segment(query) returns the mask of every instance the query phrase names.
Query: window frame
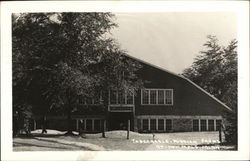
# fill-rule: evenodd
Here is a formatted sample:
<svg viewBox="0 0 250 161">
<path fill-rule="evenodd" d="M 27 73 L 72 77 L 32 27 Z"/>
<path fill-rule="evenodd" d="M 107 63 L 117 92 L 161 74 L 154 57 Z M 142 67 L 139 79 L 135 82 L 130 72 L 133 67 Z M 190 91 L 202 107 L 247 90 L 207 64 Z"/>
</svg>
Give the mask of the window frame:
<svg viewBox="0 0 250 161">
<path fill-rule="evenodd" d="M 215 128 L 214 123 L 215 125 L 215 120 L 213 119 L 208 119 L 207 122 L 207 131 L 215 131 Z"/>
<path fill-rule="evenodd" d="M 212 118 L 195 118 L 196 119 L 193 119 L 192 123 L 193 129 L 191 130 L 195 132 L 210 131 L 218 131 L 218 123 L 216 122 L 222 122 L 222 119 Z M 194 121 L 198 121 L 198 130 L 194 130 Z M 206 129 L 202 130 L 202 120 L 206 121 L 205 128 Z M 209 121 L 211 122 L 212 120 L 213 124 L 210 123 L 209 125 Z"/>
<path fill-rule="evenodd" d="M 97 98 L 88 98 L 79 96 L 78 99 L 79 106 L 80 105 L 99 105 L 103 104 L 102 101 L 103 97 L 101 92 L 98 97 L 99 97 L 99 102 L 98 100 L 99 103 L 94 102 L 97 101 L 95 99 Z M 88 103 L 87 100 L 88 99 L 92 100 L 91 101 L 91 103 Z"/>
<path fill-rule="evenodd" d="M 192 131 L 194 131 L 194 132 L 199 132 L 200 131 L 200 123 L 199 123 L 200 121 L 199 119 L 194 119 L 192 120 Z M 195 122 L 197 122 L 195 123 Z M 196 123 L 198 123 L 196 124 Z M 197 128 L 197 129 L 196 128 Z"/>
<path fill-rule="evenodd" d="M 200 131 L 208 131 L 207 128 L 208 128 L 207 125 L 208 120 L 206 119 L 200 119 Z M 204 126 L 203 124 L 204 122 Z M 204 129 L 203 130 L 203 128 L 204 128 Z"/>
<path fill-rule="evenodd" d="M 166 128 L 164 127 L 165 125 L 166 120 L 165 122 L 166 119 L 162 118 L 158 118 L 157 121 L 157 131 L 164 131 L 162 132 L 166 131 L 164 129 Z M 161 124 L 159 122 L 160 120 L 163 121 L 162 124 Z M 160 129 L 160 125 L 161 125 L 162 125 L 162 129 Z"/>
<path fill-rule="evenodd" d="M 118 101 L 119 97 L 119 90 L 109 90 L 108 97 L 109 105 L 134 105 L 135 101 L 135 95 L 134 91 L 129 91 L 133 94 L 132 95 L 128 94 L 128 92 L 124 92 L 123 94 L 124 98 L 123 98 L 125 103 L 123 104 L 119 103 L 119 99 Z M 111 91 L 115 91 L 115 96 L 116 96 L 115 100 L 116 98 L 116 103 L 114 104 L 115 103 L 111 103 Z M 128 96 L 130 95 L 132 98 L 132 103 L 130 104 L 128 104 L 128 99 L 129 101 Z"/>
<path fill-rule="evenodd" d="M 85 124 L 85 130 L 88 131 L 93 131 L 93 127 L 94 119 L 86 119 L 85 122 L 86 126 Z M 90 126 L 88 126 L 88 121 L 91 121 Z M 87 128 L 90 127 L 90 129 Z"/>
<path fill-rule="evenodd" d="M 150 124 L 149 127 L 150 125 L 150 131 L 158 131 L 157 123 L 158 119 L 156 118 L 150 118 L 150 122 L 149 120 Z M 156 123 L 153 123 L 154 122 Z"/>
<path fill-rule="evenodd" d="M 75 119 L 77 121 L 76 124 L 77 127 L 75 128 L 79 131 L 80 130 L 87 132 L 101 132 L 102 128 L 102 123 L 103 119 L 101 118 L 79 118 Z M 90 123 L 87 127 L 87 122 L 90 121 L 91 121 L 91 125 Z M 86 128 L 88 127 L 91 129 Z"/>
<path fill-rule="evenodd" d="M 150 94 L 149 90 L 145 89 L 146 90 L 141 90 L 141 104 L 148 105 L 149 104 Z M 148 103 L 147 104 L 145 103 L 144 102 L 144 96 L 143 98 L 144 94 L 146 95 L 145 93 L 147 93 L 147 100 L 146 98 L 145 101 L 146 99 Z"/>
<path fill-rule="evenodd" d="M 168 132 L 173 130 L 173 120 L 171 119 L 165 119 L 165 131 L 167 131 Z M 167 124 L 168 120 L 170 123 L 171 124 Z M 170 127 L 170 129 L 166 128 L 169 127 Z M 166 126 L 169 125 L 171 126 Z"/>
<path fill-rule="evenodd" d="M 221 130 L 220 127 L 221 129 L 222 120 L 220 119 L 216 119 L 215 122 L 215 131 L 220 131 Z"/>
<path fill-rule="evenodd" d="M 150 129 L 150 120 L 148 119 L 141 119 L 142 123 L 141 124 L 142 131 L 149 131 Z M 148 127 L 146 128 L 144 130 L 144 127 Z M 145 122 L 146 124 L 144 124 L 144 120 Z M 148 123 L 146 123 L 146 122 L 147 122 Z"/>
<path fill-rule="evenodd" d="M 168 89 L 152 88 L 144 88 L 146 89 L 141 89 L 141 105 L 159 105 L 168 106 L 172 106 L 174 103 L 173 94 L 174 96 L 174 90 L 172 89 Z M 150 91 L 155 91 L 156 89 L 156 102 L 155 104 L 151 104 L 151 100 L 150 96 L 151 98 L 150 94 L 151 95 Z M 159 94 L 158 96 L 159 91 L 163 91 L 162 90 L 164 91 L 164 102 L 163 104 L 159 104 L 159 100 L 158 102 L 159 96 L 158 98 Z M 144 100 L 144 99 L 143 95 L 144 91 L 148 91 L 148 104 L 145 104 L 143 100 Z M 166 94 L 167 92 L 165 91 L 171 91 L 171 104 L 168 104 L 166 100 L 167 98 L 167 94 Z"/>
<path fill-rule="evenodd" d="M 138 126 L 139 130 L 139 131 L 144 132 L 172 132 L 174 128 L 173 120 L 172 118 L 156 117 L 147 117 L 145 118 L 140 118 L 138 119 L 139 125 L 138 123 L 139 127 Z M 160 127 L 159 124 L 159 120 L 163 121 L 161 125 L 162 127 L 163 128 L 158 128 Z M 155 120 L 156 121 L 154 125 L 152 125 L 152 122 L 155 122 L 151 120 Z M 169 126 L 167 126 L 167 122 L 169 121 L 170 122 Z M 170 127 L 170 129 L 166 128 L 169 127 Z M 145 124 L 146 123 L 148 124 Z"/>
</svg>

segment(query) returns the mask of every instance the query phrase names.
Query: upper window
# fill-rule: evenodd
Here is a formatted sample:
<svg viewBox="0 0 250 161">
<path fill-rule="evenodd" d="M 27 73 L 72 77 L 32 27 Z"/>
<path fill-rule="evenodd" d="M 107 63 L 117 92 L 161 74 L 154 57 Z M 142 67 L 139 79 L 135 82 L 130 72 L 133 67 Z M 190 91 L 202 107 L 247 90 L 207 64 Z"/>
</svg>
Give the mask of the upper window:
<svg viewBox="0 0 250 161">
<path fill-rule="evenodd" d="M 84 105 L 97 105 L 101 104 L 102 99 L 102 95 L 100 94 L 96 96 L 91 98 L 81 97 L 78 98 L 78 103 Z"/>
<path fill-rule="evenodd" d="M 143 89 L 141 93 L 141 103 L 145 105 L 149 104 L 152 105 L 173 105 L 173 90 L 171 89 Z"/>
<path fill-rule="evenodd" d="M 150 104 L 156 104 L 157 102 L 157 96 L 156 98 L 157 94 L 157 90 L 151 90 L 150 93 Z"/>
<path fill-rule="evenodd" d="M 149 104 L 149 90 L 142 90 L 142 104 Z"/>
<path fill-rule="evenodd" d="M 134 93 L 133 91 L 121 92 L 123 91 L 114 90 L 110 90 L 109 93 L 109 98 L 110 104 L 116 105 L 117 104 L 134 104 Z"/>
</svg>

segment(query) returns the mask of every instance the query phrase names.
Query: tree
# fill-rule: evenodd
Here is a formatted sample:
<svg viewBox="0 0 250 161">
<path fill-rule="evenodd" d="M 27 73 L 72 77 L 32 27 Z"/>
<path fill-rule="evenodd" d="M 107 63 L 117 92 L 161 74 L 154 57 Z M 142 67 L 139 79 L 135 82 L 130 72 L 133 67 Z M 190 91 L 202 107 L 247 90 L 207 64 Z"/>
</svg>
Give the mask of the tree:
<svg viewBox="0 0 250 161">
<path fill-rule="evenodd" d="M 195 60 L 191 67 L 188 68 L 183 71 L 183 75 L 191 80 L 216 97 L 230 107 L 231 107 L 234 113 L 224 113 L 224 122 L 226 126 L 225 134 L 226 138 L 226 141 L 232 143 L 237 144 L 237 40 L 232 40 L 227 47 L 220 46 L 218 43 L 218 39 L 214 36 L 207 36 L 208 40 L 204 45 L 206 48 L 206 50 L 200 52 L 200 54 Z"/>
<path fill-rule="evenodd" d="M 57 108 L 63 111 L 67 115 L 68 125 L 68 134 L 72 134 L 72 130 L 70 124 L 72 119 L 71 114 L 76 108 L 78 96 L 85 97 L 92 97 L 101 91 L 106 92 L 112 87 L 127 90 L 135 89 L 140 83 L 136 78 L 135 71 L 139 68 L 139 64 L 134 61 L 127 59 L 123 56 L 127 53 L 121 50 L 117 44 L 113 39 L 105 36 L 112 28 L 118 26 L 112 22 L 113 15 L 109 13 L 24 13 L 26 14 L 13 15 L 13 85 L 14 109 L 17 109 L 17 105 L 26 103 L 30 105 L 41 114 L 45 115 L 53 108 Z M 126 73 L 126 77 L 121 77 L 121 73 Z M 107 97 L 103 100 L 107 103 Z"/>
</svg>

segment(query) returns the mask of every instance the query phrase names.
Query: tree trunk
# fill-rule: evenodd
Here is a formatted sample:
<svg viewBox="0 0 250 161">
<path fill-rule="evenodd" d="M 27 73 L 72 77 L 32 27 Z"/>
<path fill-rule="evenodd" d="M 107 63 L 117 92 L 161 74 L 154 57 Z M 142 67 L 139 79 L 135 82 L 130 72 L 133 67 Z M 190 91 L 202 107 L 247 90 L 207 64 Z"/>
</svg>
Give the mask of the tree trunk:
<svg viewBox="0 0 250 161">
<path fill-rule="evenodd" d="M 108 93 L 105 93 L 103 97 L 103 105 L 105 117 L 103 121 L 103 122 L 102 137 L 105 138 L 106 136 L 105 137 L 105 133 L 107 126 L 106 128 L 108 117 L 108 104 L 109 106 L 108 102 L 109 102 L 108 98 L 109 100 Z"/>
<path fill-rule="evenodd" d="M 47 128 L 46 124 L 47 125 L 46 113 L 43 117 L 43 121 L 42 130 L 42 134 L 47 133 L 46 126 Z"/>
<path fill-rule="evenodd" d="M 67 112 L 67 125 L 68 123 L 67 131 L 66 135 L 73 135 L 73 132 L 71 124 L 72 122 L 71 110 L 71 106 L 69 104 Z"/>
<path fill-rule="evenodd" d="M 67 131 L 65 135 L 73 135 L 73 132 L 71 124 L 72 122 L 72 115 L 71 117 L 72 109 L 72 105 L 71 107 L 72 103 L 72 96 L 70 90 L 67 90 L 66 94 L 68 101 L 66 105 L 67 115 L 67 125 L 68 123 Z"/>
<path fill-rule="evenodd" d="M 24 129 L 26 136 L 30 136 L 30 123 L 28 118 L 24 118 Z"/>
<path fill-rule="evenodd" d="M 102 137 L 105 138 L 106 136 L 105 137 L 106 124 L 106 120 L 101 121 L 103 122 L 102 126 L 103 124 L 102 129 Z"/>
<path fill-rule="evenodd" d="M 221 126 L 219 129 L 219 139 L 221 145 L 222 143 L 222 139 L 221 130 Z"/>
</svg>

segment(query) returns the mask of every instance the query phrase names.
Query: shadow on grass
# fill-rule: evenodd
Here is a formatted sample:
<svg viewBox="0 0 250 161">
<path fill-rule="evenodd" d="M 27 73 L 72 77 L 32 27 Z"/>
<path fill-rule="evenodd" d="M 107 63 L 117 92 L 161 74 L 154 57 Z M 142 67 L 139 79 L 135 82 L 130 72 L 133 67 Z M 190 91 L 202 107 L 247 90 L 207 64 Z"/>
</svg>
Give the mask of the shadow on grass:
<svg viewBox="0 0 250 161">
<path fill-rule="evenodd" d="M 31 146 L 40 147 L 49 148 L 58 149 L 62 149 L 66 150 L 69 148 L 54 146 L 55 147 L 51 146 L 47 146 L 34 144 L 28 143 L 19 143 L 15 142 L 17 143 L 13 143 L 16 144 L 15 147 L 26 146 Z"/>
<path fill-rule="evenodd" d="M 55 140 L 40 139 L 39 137 L 39 139 L 34 137 L 33 139 L 40 141 L 51 143 L 61 144 L 62 145 L 69 146 L 82 149 L 88 150 L 92 150 L 93 152 L 93 149 L 82 146 L 81 146 L 74 144 L 70 144 L 59 142 Z"/>
<path fill-rule="evenodd" d="M 59 149 L 62 150 L 73 150 L 71 149 L 78 150 L 83 150 L 96 151 L 92 149 L 84 146 L 80 146 L 75 144 L 70 144 L 59 142 L 54 140 L 40 139 L 34 137 L 32 138 L 25 138 L 28 139 L 33 139 L 41 142 L 39 143 L 41 144 L 37 143 L 25 143 L 15 142 L 14 140 L 13 145 L 13 147 L 30 146 L 45 148 Z M 46 145 L 41 145 L 43 144 L 48 144 Z M 63 147 L 63 146 L 67 146 L 68 147 Z"/>
<path fill-rule="evenodd" d="M 31 134 L 27 135 L 25 134 L 21 134 L 17 136 L 13 137 L 16 138 L 26 138 L 29 139 L 27 138 L 33 139 L 35 137 L 54 137 L 65 136 L 65 134 L 46 134 L 38 133 L 36 134 Z"/>
</svg>

